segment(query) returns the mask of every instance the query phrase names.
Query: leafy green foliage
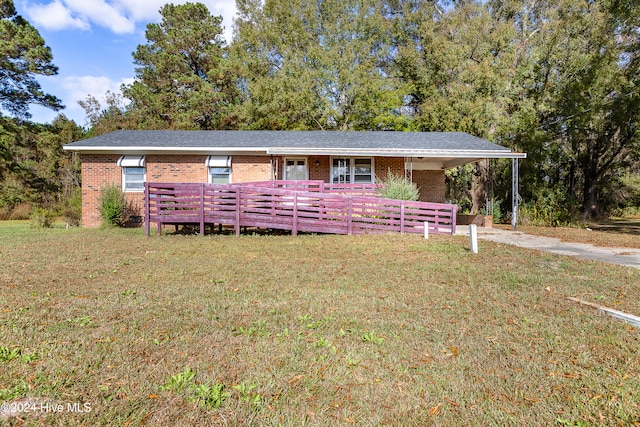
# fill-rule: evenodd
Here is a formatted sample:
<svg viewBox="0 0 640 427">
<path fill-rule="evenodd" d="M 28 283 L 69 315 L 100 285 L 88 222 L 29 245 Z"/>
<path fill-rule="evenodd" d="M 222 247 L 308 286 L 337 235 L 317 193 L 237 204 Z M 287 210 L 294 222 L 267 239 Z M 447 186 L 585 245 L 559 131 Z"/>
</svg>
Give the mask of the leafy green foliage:
<svg viewBox="0 0 640 427">
<path fill-rule="evenodd" d="M 234 127 L 234 119 L 231 109 L 237 98 L 236 73 L 226 57 L 226 49 L 222 34 L 221 17 L 213 17 L 202 3 L 187 3 L 183 5 L 168 4 L 159 9 L 163 21 L 158 24 L 148 24 L 146 32 L 147 44 L 138 46 L 133 55 L 136 66 L 136 82 L 124 88 L 124 95 L 132 101 L 131 109 L 140 126 L 159 129 L 221 129 Z"/>
<path fill-rule="evenodd" d="M 195 402 L 207 409 L 215 409 L 221 406 L 224 400 L 232 395 L 228 392 L 224 391 L 225 387 L 224 384 L 217 382 L 212 384 L 204 383 L 196 383 L 195 380 L 196 373 L 188 366 L 183 372 L 171 376 L 166 383 L 161 386 L 161 390 L 170 391 L 185 395 L 186 399 L 191 402 Z"/>
<path fill-rule="evenodd" d="M 383 198 L 398 200 L 402 200 L 415 201 L 419 200 L 419 190 L 416 184 L 405 177 L 395 173 L 389 172 L 384 179 L 379 182 L 378 195 Z"/>
<path fill-rule="evenodd" d="M 46 46 L 37 29 L 32 26 L 21 16 L 17 14 L 12 0 L 0 0 L 0 108 L 20 118 L 29 118 L 30 114 L 28 110 L 30 104 L 36 104 L 56 110 L 63 108 L 58 99 L 41 91 L 41 87 L 35 77 L 37 75 L 49 76 L 57 74 L 57 67 L 52 64 L 52 56 L 50 48 Z"/>
<path fill-rule="evenodd" d="M 53 221 L 55 217 L 55 213 L 50 210 L 42 208 L 35 206 L 31 214 L 31 226 L 35 228 L 49 228 L 53 225 Z"/>
<path fill-rule="evenodd" d="M 315 2 L 272 0 L 262 4 L 252 0 L 237 1 L 239 16 L 236 22 L 236 37 L 232 47 L 233 59 L 237 61 L 244 77 L 245 97 L 241 112 L 245 127 L 267 129 L 337 129 L 344 130 L 407 129 L 407 118 L 400 114 L 403 95 L 408 89 L 402 80 L 396 79 L 389 67 L 389 56 L 392 49 L 390 34 L 391 22 L 385 17 L 384 6 L 379 2 L 371 0 L 334 0 Z"/>
<path fill-rule="evenodd" d="M 191 386 L 195 377 L 195 373 L 189 366 L 182 372 L 171 376 L 165 384 L 161 386 L 161 389 L 170 391 L 179 392 L 183 391 Z"/>
<path fill-rule="evenodd" d="M 100 191 L 98 202 L 100 215 L 103 221 L 103 225 L 108 226 L 122 226 L 126 220 L 125 215 L 127 207 L 127 202 L 124 194 L 118 185 L 113 184 L 103 187 Z"/>
</svg>

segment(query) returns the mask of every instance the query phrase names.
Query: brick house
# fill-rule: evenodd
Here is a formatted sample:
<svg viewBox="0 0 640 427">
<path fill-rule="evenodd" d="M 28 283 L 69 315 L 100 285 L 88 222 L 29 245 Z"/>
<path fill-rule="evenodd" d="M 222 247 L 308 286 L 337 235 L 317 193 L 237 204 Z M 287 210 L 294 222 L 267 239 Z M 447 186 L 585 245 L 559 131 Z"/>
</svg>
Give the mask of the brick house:
<svg viewBox="0 0 640 427">
<path fill-rule="evenodd" d="M 98 198 L 101 188 L 112 183 L 121 186 L 127 197 L 135 206 L 144 207 L 143 182 L 195 182 L 230 183 L 275 180 L 318 180 L 337 183 L 370 183 L 385 177 L 390 172 L 407 176 L 420 187 L 420 201 L 445 202 L 445 169 L 487 158 L 524 158 L 524 155 L 465 133 L 421 132 L 258 131 L 167 131 L 122 130 L 64 145 L 65 150 L 79 152 L 82 164 L 82 226 L 95 228 L 101 223 L 98 210 Z"/>
</svg>

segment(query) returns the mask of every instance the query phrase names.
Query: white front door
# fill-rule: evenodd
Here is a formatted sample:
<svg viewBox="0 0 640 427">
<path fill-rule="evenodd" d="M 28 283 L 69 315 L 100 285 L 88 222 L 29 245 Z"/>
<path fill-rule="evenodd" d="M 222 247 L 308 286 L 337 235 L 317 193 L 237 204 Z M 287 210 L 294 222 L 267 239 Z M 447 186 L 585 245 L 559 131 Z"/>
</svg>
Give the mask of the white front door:
<svg viewBox="0 0 640 427">
<path fill-rule="evenodd" d="M 286 158 L 284 161 L 285 166 L 283 179 L 286 180 L 307 180 L 308 176 L 307 163 L 306 158 Z"/>
</svg>

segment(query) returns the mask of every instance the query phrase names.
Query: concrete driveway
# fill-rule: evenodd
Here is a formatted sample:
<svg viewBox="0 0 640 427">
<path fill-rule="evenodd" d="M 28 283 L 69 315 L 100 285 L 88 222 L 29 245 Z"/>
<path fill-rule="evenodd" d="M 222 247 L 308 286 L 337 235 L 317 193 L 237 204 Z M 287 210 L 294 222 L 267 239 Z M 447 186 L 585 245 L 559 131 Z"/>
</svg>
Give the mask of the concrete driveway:
<svg viewBox="0 0 640 427">
<path fill-rule="evenodd" d="M 555 238 L 530 235 L 517 231 L 478 227 L 478 240 L 485 240 L 527 248 L 534 249 L 569 256 L 573 256 L 584 259 L 598 261 L 640 269 L 640 249 L 620 248 L 612 248 L 598 247 L 590 244 L 565 242 Z M 457 234 L 469 236 L 469 226 L 457 226 Z M 479 251 L 483 250 L 481 244 L 479 244 Z"/>
</svg>

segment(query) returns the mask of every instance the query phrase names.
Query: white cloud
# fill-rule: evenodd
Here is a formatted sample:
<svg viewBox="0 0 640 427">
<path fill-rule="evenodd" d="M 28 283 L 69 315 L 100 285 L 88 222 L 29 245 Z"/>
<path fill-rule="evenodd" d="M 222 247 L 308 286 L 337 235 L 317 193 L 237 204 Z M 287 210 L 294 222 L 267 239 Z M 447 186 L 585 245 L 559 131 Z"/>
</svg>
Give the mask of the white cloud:
<svg viewBox="0 0 640 427">
<path fill-rule="evenodd" d="M 135 30 L 135 21 L 124 14 L 122 9 L 117 6 L 102 0 L 63 0 L 68 9 L 73 13 L 101 26 L 108 28 L 113 32 L 117 34 L 122 34 L 133 33 Z"/>
<path fill-rule="evenodd" d="M 60 84 L 61 88 L 65 91 L 67 99 L 72 101 L 65 104 L 70 107 L 72 103 L 77 104 L 77 100 L 84 100 L 88 95 L 92 95 L 102 103 L 104 102 L 104 95 L 108 91 L 120 93 L 120 86 L 124 83 L 129 84 L 133 82 L 133 78 L 124 79 L 120 81 L 115 81 L 103 76 L 72 76 L 64 78 Z"/>
<path fill-rule="evenodd" d="M 89 94 L 98 100 L 103 108 L 107 107 L 105 96 L 108 90 L 113 93 L 120 94 L 120 88 L 122 84 L 131 84 L 135 80 L 132 78 L 124 78 L 117 81 L 103 76 L 86 76 L 72 76 L 61 78 L 57 76 L 50 76 L 41 79 L 43 88 L 48 93 L 54 93 L 61 98 L 63 104 L 67 107 L 59 112 L 35 105 L 30 108 L 32 115 L 32 120 L 37 123 L 49 123 L 60 114 L 64 114 L 68 118 L 75 121 L 80 126 L 86 125 L 86 114 L 84 110 L 78 103 L 78 101 L 85 100 Z"/>
<path fill-rule="evenodd" d="M 105 96 L 108 91 L 118 94 L 121 93 L 120 89 L 122 84 L 131 84 L 135 80 L 132 78 L 128 78 L 116 81 L 103 76 L 71 76 L 65 78 L 61 81 L 60 86 L 64 93 L 63 103 L 68 107 L 63 112 L 67 117 L 72 118 L 79 124 L 83 124 L 82 120 L 77 119 L 81 117 L 85 117 L 85 113 L 78 103 L 78 101 L 85 100 L 89 94 L 98 100 L 103 108 L 107 107 Z"/>
<path fill-rule="evenodd" d="M 168 0 L 54 0 L 48 3 L 33 3 L 39 0 L 32 0 L 24 5 L 25 14 L 37 26 L 51 30 L 78 29 L 89 30 L 92 24 L 104 27 L 117 34 L 129 34 L 135 32 L 137 24 L 143 24 L 160 21 L 159 10 Z M 212 15 L 223 17 L 224 35 L 227 42 L 231 39 L 233 20 L 236 12 L 235 0 L 206 0 L 201 2 L 208 7 Z M 176 4 L 184 4 L 189 0 L 181 0 L 172 2 Z"/>
<path fill-rule="evenodd" d="M 36 25 L 50 30 L 77 29 L 88 30 L 90 26 L 87 20 L 80 18 L 75 18 L 71 16 L 71 11 L 64 6 L 59 0 L 57 0 L 45 5 L 35 5 L 29 6 L 26 12 L 30 20 Z"/>
</svg>

